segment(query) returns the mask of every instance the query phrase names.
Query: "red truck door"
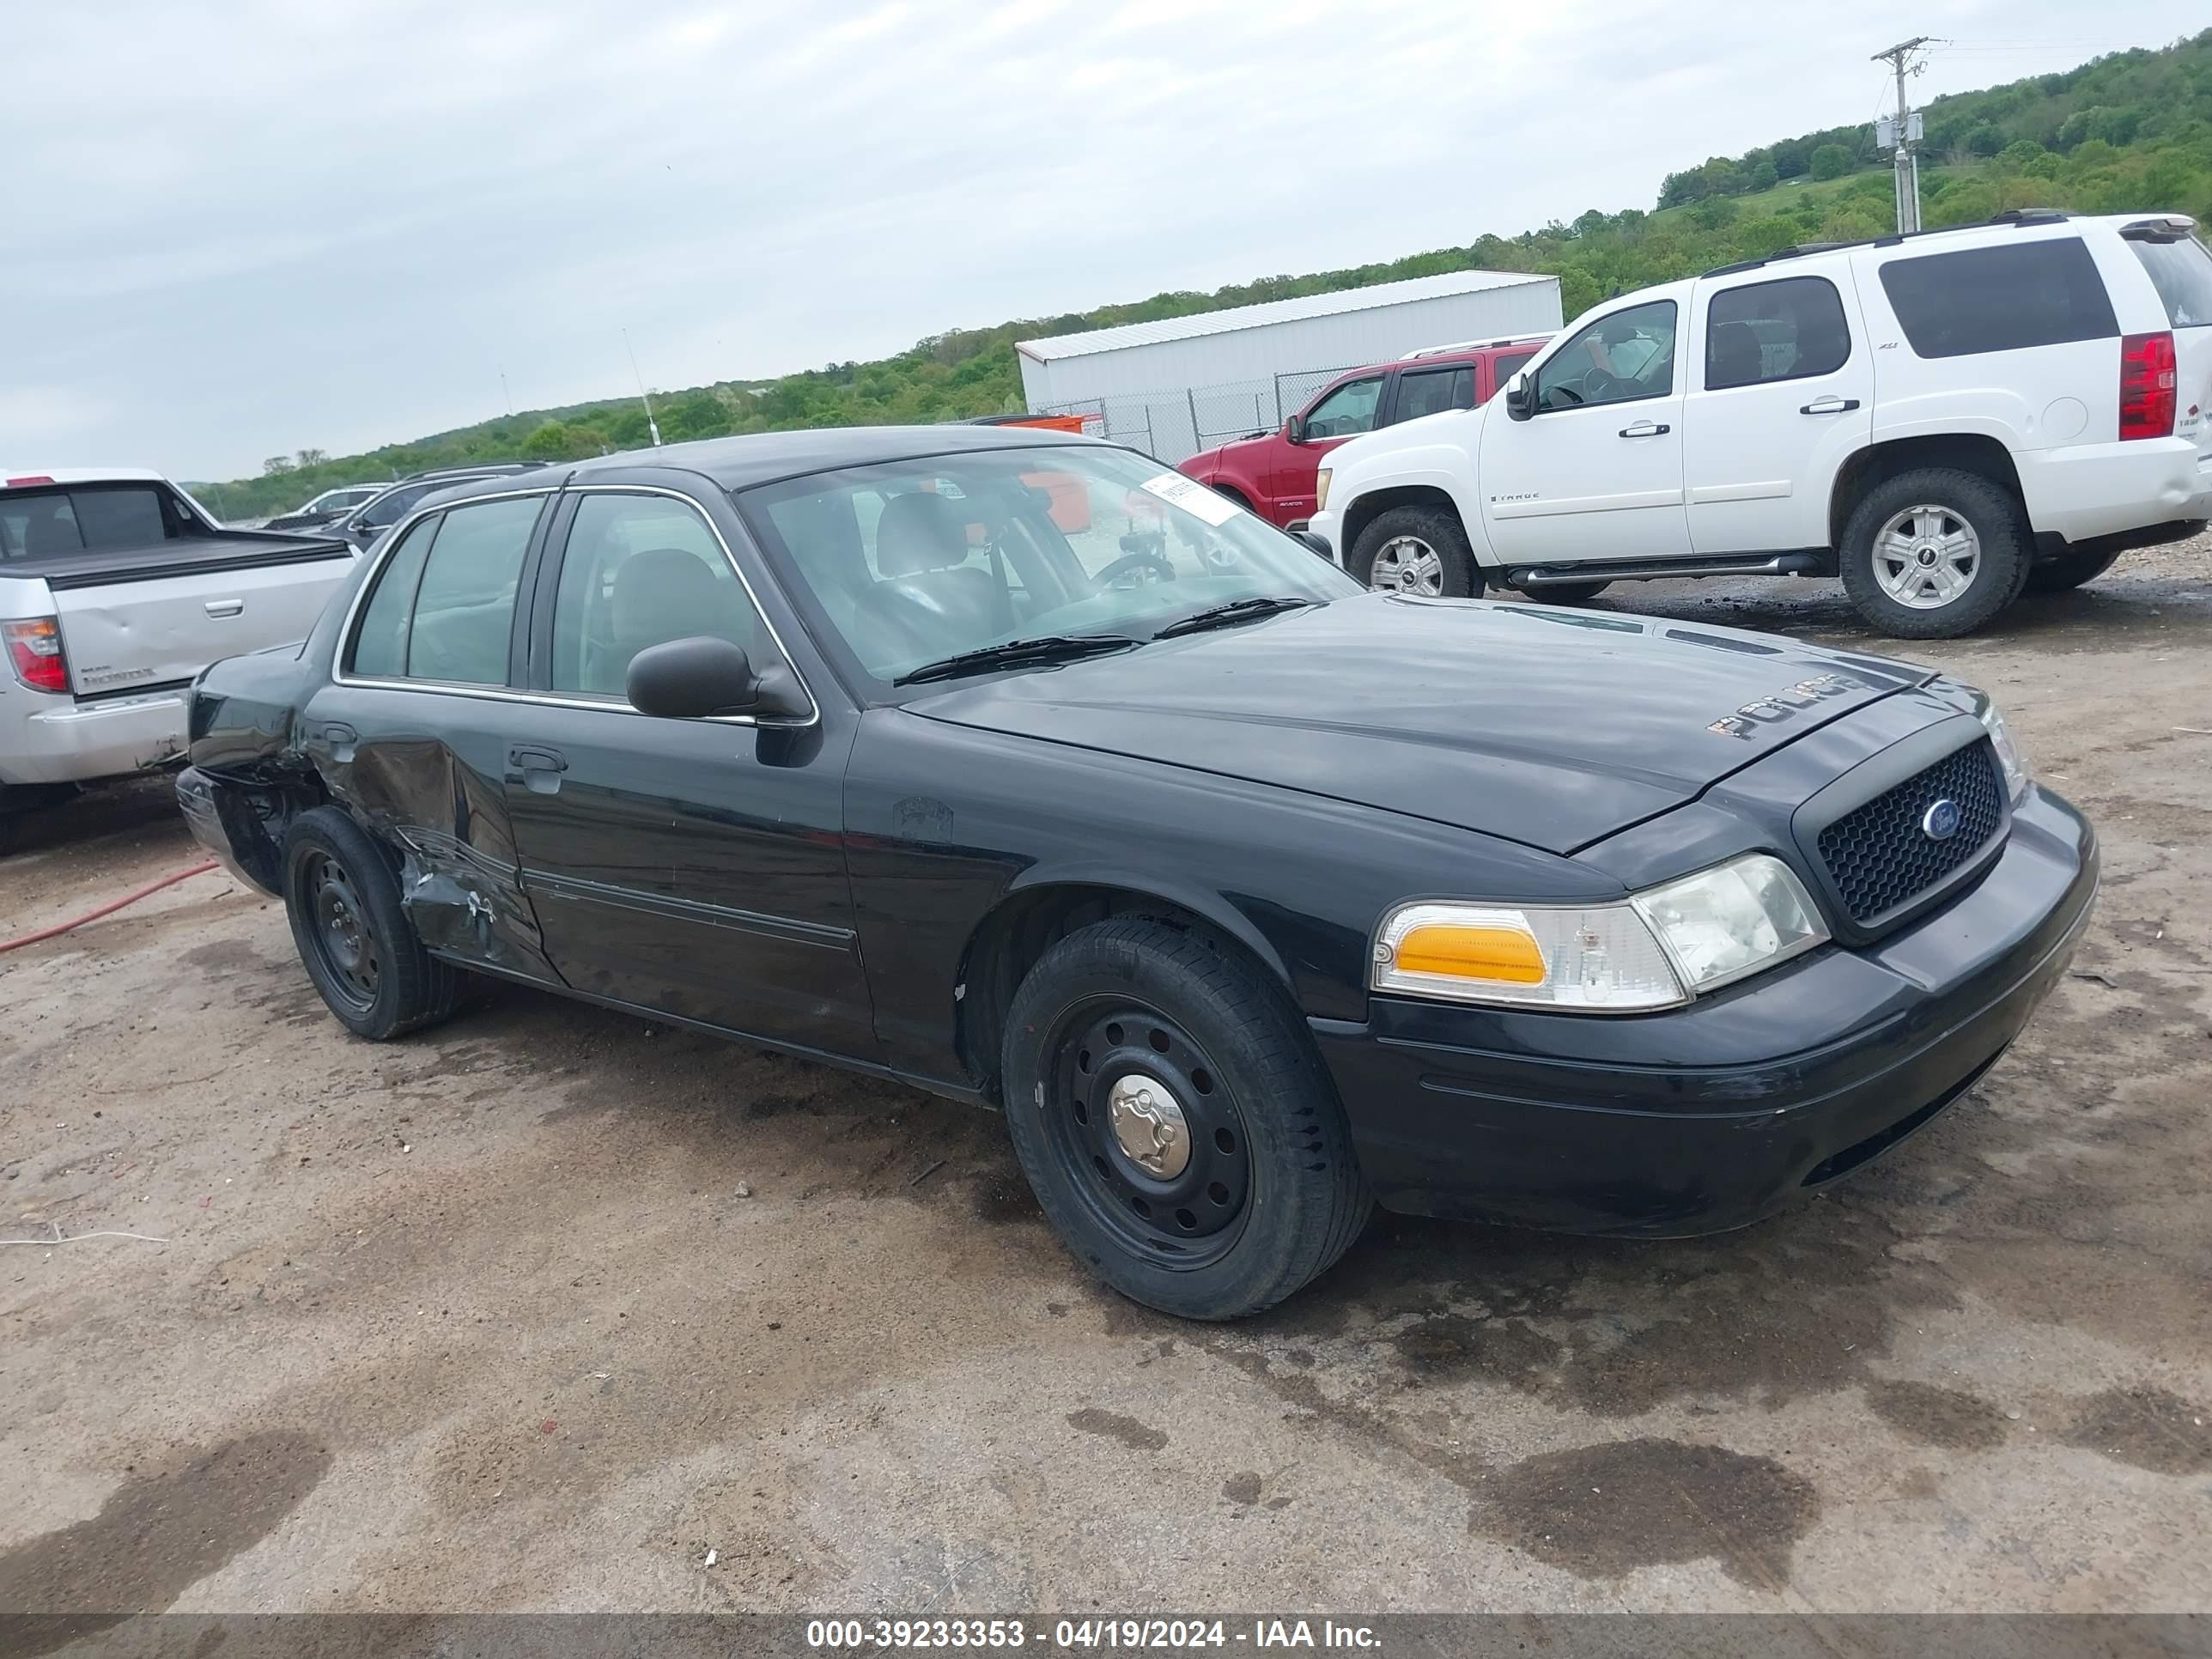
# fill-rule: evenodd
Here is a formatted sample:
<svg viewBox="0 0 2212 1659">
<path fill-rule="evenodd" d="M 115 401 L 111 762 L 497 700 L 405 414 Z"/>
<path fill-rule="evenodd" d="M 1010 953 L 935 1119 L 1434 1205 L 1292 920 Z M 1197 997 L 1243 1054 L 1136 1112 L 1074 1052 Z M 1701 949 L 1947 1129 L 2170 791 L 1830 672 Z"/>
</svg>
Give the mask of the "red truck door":
<svg viewBox="0 0 2212 1659">
<path fill-rule="evenodd" d="M 1280 435 L 1273 445 L 1261 483 L 1268 499 L 1259 504 L 1263 515 L 1279 526 L 1310 517 L 1316 510 L 1316 477 L 1322 456 L 1345 441 L 1376 428 L 1388 373 L 1380 369 L 1330 386 L 1303 412 L 1306 441 L 1294 444 Z"/>
</svg>

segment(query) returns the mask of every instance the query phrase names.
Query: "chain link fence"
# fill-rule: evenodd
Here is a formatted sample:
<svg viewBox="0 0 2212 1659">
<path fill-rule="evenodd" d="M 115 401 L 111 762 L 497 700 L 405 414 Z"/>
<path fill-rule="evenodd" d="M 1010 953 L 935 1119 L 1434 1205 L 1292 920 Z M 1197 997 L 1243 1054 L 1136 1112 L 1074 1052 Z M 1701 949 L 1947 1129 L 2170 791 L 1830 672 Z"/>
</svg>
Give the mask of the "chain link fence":
<svg viewBox="0 0 2212 1659">
<path fill-rule="evenodd" d="M 1201 450 L 1238 439 L 1275 430 L 1320 387 L 1352 365 L 1292 372 L 1206 386 L 1116 395 L 1044 406 L 1033 414 L 1081 416 L 1085 432 L 1133 447 L 1173 466 Z"/>
</svg>

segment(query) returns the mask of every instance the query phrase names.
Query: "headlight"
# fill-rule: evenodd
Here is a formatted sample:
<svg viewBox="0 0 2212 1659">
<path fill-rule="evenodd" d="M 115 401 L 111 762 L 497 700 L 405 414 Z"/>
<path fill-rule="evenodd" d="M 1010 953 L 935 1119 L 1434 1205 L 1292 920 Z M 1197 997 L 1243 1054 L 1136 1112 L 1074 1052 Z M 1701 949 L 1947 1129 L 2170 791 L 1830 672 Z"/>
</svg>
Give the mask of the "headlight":
<svg viewBox="0 0 2212 1659">
<path fill-rule="evenodd" d="M 2016 746 L 2001 714 L 1987 695 L 1978 690 L 1974 692 L 1975 711 L 1989 736 L 2002 768 L 2010 801 L 2016 805 L 2023 797 L 2031 780 L 2027 762 L 2022 751 Z"/>
<path fill-rule="evenodd" d="M 1331 477 L 1331 469 L 1323 466 L 1317 471 L 1316 508 L 1316 512 L 1325 509 L 1328 503 Z"/>
<path fill-rule="evenodd" d="M 1668 1008 L 1817 945 L 1828 937 L 1803 886 L 1786 866 L 1768 854 L 1753 854 L 1614 903 L 1583 907 L 1502 906 L 1431 902 L 1403 906 L 1386 917 L 1376 939 L 1372 988 L 1465 1002 L 1545 1007 L 1586 1012 L 1631 1013 Z"/>
</svg>

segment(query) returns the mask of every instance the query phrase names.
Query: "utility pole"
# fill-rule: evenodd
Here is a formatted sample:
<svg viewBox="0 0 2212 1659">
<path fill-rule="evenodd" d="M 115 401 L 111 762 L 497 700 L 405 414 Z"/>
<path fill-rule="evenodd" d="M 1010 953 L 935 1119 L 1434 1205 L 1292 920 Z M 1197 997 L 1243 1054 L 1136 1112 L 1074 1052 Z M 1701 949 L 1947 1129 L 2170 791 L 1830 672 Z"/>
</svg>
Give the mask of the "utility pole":
<svg viewBox="0 0 2212 1659">
<path fill-rule="evenodd" d="M 1915 54 L 1932 43 L 1932 37 L 1914 37 L 1871 56 L 1870 61 L 1887 61 L 1893 64 L 1896 78 L 1897 115 L 1877 122 L 1877 146 L 1893 147 L 1894 188 L 1897 227 L 1899 234 L 1910 234 L 1921 229 L 1917 155 L 1913 146 L 1922 133 L 1920 116 L 1910 110 L 1906 94 L 1906 76 L 1923 67 L 1915 61 Z"/>
<path fill-rule="evenodd" d="M 648 423 L 648 428 L 652 446 L 657 447 L 661 446 L 661 438 L 653 416 L 649 397 L 643 382 L 626 327 L 622 331 Z"/>
</svg>

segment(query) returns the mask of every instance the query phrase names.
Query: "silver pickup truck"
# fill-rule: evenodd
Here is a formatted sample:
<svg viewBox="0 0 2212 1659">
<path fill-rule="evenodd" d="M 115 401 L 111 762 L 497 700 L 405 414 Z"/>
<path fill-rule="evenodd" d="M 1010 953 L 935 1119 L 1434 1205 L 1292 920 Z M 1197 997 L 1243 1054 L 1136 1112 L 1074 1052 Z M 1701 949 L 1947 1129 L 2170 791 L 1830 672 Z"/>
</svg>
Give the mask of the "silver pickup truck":
<svg viewBox="0 0 2212 1659">
<path fill-rule="evenodd" d="M 185 493 L 155 473 L 125 469 L 0 470 L 0 853 L 8 849 L 28 811 L 64 798 L 81 784 L 165 766 L 184 752 L 189 685 L 215 659 L 302 640 L 353 566 L 356 553 L 343 540 L 319 536 L 224 530 Z"/>
</svg>

